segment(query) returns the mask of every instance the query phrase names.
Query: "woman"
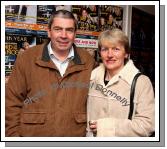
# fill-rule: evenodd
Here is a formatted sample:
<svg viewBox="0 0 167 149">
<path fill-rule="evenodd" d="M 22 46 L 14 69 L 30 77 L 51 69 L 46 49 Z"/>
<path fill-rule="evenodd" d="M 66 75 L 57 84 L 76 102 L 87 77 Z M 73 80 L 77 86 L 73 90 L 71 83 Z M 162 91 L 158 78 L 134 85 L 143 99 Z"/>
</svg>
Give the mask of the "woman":
<svg viewBox="0 0 167 149">
<path fill-rule="evenodd" d="M 111 30 L 112 29 L 116 28 L 116 23 L 114 18 L 112 14 L 110 14 L 108 15 L 107 28 Z"/>
<path fill-rule="evenodd" d="M 87 133 L 87 137 L 92 135 L 100 137 L 129 137 L 150 136 L 154 130 L 154 101 L 154 94 L 152 85 L 149 78 L 145 75 L 141 75 L 138 79 L 136 85 L 134 99 L 134 109 L 133 113 L 132 120 L 128 119 L 129 110 L 130 102 L 130 89 L 134 76 L 140 71 L 134 66 L 133 61 L 129 59 L 129 43 L 128 38 L 121 30 L 117 29 L 113 29 L 102 32 L 99 37 L 99 50 L 102 60 L 102 64 L 92 71 L 91 78 L 87 109 L 88 116 Z"/>
<path fill-rule="evenodd" d="M 22 46 L 19 50 L 18 54 L 22 53 L 26 50 L 30 48 L 30 44 L 29 43 L 25 41 L 25 42 L 22 43 Z"/>
</svg>

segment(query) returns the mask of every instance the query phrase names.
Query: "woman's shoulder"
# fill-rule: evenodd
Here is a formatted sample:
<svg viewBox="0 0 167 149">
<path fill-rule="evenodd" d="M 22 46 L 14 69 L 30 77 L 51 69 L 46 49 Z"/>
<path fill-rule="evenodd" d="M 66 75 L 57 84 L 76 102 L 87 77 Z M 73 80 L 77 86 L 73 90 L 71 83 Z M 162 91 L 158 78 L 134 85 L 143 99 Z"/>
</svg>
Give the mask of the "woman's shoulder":
<svg viewBox="0 0 167 149">
<path fill-rule="evenodd" d="M 91 80 L 92 80 L 99 76 L 100 74 L 101 76 L 104 71 L 104 67 L 102 63 L 100 64 L 98 65 L 100 66 L 98 66 L 92 70 L 91 76 Z"/>
<path fill-rule="evenodd" d="M 150 79 L 147 75 L 143 74 L 139 76 L 136 83 L 136 90 L 143 90 L 141 91 L 148 89 L 146 88 L 150 88 L 151 90 L 151 87 L 153 91 L 153 85 Z"/>
<path fill-rule="evenodd" d="M 98 71 L 103 71 L 104 70 L 104 66 L 101 62 L 97 67 L 92 70 L 92 73 L 96 73 Z"/>
</svg>

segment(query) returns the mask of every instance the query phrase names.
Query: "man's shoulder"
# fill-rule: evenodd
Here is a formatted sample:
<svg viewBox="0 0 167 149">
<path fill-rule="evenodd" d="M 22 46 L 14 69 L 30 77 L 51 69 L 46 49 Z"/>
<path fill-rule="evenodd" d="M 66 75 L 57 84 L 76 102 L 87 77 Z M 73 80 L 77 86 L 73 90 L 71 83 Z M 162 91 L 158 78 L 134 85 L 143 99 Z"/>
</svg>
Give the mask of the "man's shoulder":
<svg viewBox="0 0 167 149">
<path fill-rule="evenodd" d="M 39 45 L 36 45 L 23 52 L 22 55 L 23 57 L 34 58 L 32 57 L 37 57 L 41 56 L 45 45 L 43 44 Z"/>
<path fill-rule="evenodd" d="M 41 45 L 36 45 L 27 50 L 27 52 L 31 53 L 35 53 L 42 52 L 45 46 L 45 44 L 39 44 Z"/>
<path fill-rule="evenodd" d="M 94 61 L 94 58 L 85 50 L 80 48 L 76 48 L 76 51 L 79 56 L 80 56 L 81 60 L 82 61 L 87 62 Z"/>
</svg>

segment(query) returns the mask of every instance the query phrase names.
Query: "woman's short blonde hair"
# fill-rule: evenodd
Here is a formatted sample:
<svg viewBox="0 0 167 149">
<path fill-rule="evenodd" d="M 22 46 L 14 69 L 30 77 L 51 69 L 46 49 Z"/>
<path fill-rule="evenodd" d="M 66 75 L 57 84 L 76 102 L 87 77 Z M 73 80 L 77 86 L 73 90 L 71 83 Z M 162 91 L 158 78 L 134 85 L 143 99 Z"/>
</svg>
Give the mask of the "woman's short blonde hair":
<svg viewBox="0 0 167 149">
<path fill-rule="evenodd" d="M 128 38 L 122 30 L 118 29 L 111 29 L 113 30 L 108 30 L 104 31 L 99 35 L 98 40 L 98 46 L 100 51 L 101 49 L 101 47 L 104 40 L 106 41 L 106 40 L 112 43 L 113 44 L 119 43 L 123 45 L 125 49 L 125 51 L 128 55 L 130 52 L 129 40 Z"/>
</svg>

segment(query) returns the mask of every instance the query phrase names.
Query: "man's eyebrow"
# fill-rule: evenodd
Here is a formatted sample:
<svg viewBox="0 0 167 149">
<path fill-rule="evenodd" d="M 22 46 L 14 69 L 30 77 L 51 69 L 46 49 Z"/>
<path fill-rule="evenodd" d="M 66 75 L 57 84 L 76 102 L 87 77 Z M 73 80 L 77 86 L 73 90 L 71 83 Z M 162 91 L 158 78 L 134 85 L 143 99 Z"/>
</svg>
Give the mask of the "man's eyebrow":
<svg viewBox="0 0 167 149">
<path fill-rule="evenodd" d="M 63 27 L 57 26 L 52 27 L 55 28 L 61 28 Z"/>
<path fill-rule="evenodd" d="M 58 26 L 54 26 L 53 29 L 57 28 L 64 29 L 76 29 L 73 27 L 69 27 L 65 28 Z"/>
</svg>

